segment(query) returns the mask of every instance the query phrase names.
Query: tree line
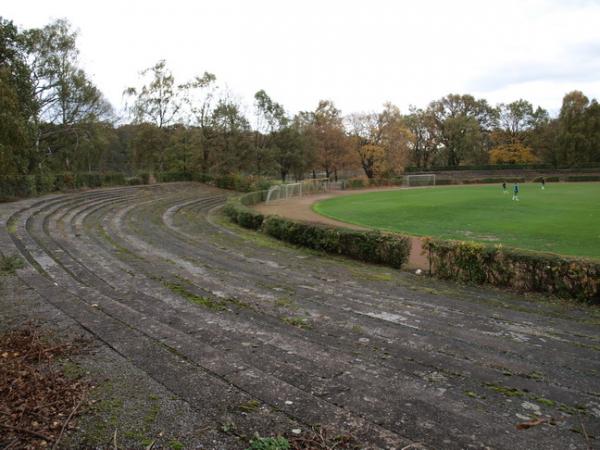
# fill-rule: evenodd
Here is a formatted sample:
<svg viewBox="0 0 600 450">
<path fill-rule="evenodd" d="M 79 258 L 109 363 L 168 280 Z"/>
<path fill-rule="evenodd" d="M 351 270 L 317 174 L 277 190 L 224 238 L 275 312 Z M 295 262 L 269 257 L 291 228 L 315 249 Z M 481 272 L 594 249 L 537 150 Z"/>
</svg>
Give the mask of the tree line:
<svg viewBox="0 0 600 450">
<path fill-rule="evenodd" d="M 370 178 L 396 176 L 408 166 L 424 169 L 439 166 L 542 163 L 558 167 L 600 163 L 600 104 L 577 90 L 566 94 L 557 117 L 523 99 L 494 106 L 469 94 L 451 94 L 432 102 L 425 108 L 410 107 L 405 114 L 394 104 L 386 103 L 379 112 L 343 114 L 331 100 L 320 100 L 314 110 L 292 114 L 261 89 L 254 95 L 252 114 L 246 115 L 241 101 L 224 88 L 214 74 L 206 72 L 188 80 L 177 80 L 164 60 L 140 72 L 139 84 L 125 90 L 125 116 L 121 118 L 81 67 L 76 33 L 66 20 L 60 19 L 36 29 L 18 29 L 11 21 L 0 17 L 0 175 L 20 175 L 69 172 L 177 172 L 213 175 L 246 174 L 301 179 L 308 176 L 336 177 L 341 173 L 361 173 Z"/>
</svg>

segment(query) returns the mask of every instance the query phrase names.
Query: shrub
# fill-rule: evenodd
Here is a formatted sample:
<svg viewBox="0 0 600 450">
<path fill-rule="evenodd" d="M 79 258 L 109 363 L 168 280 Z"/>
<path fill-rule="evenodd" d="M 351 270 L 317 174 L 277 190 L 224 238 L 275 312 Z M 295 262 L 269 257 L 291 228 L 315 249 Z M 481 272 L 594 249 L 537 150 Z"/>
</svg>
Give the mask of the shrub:
<svg viewBox="0 0 600 450">
<path fill-rule="evenodd" d="M 309 223 L 297 222 L 275 216 L 268 216 L 263 220 L 262 231 L 271 236 L 290 243 L 330 253 L 344 255 L 362 261 L 389 265 L 399 269 L 408 259 L 410 248 L 410 241 L 407 237 L 375 231 L 360 231 Z"/>
<path fill-rule="evenodd" d="M 250 446 L 245 450 L 287 450 L 291 448 L 289 443 L 287 439 L 283 437 L 258 437 L 258 436 L 250 441 Z"/>
<path fill-rule="evenodd" d="M 346 181 L 345 186 L 348 189 L 360 189 L 365 187 L 368 183 L 368 179 L 362 178 L 351 178 Z"/>
<path fill-rule="evenodd" d="M 150 184 L 151 182 L 154 178 L 151 173 L 147 172 L 143 172 L 138 175 L 143 184 Z"/>
<path fill-rule="evenodd" d="M 535 177 L 533 180 L 533 182 L 541 182 L 543 178 L 546 182 L 560 182 L 560 178 L 557 176 L 552 176 L 546 177 L 538 176 L 540 177 Z"/>
<path fill-rule="evenodd" d="M 481 244 L 457 241 L 426 239 L 423 244 L 423 249 L 429 260 L 431 273 L 440 278 L 449 279 L 469 283 L 481 284 L 485 283 L 502 287 L 507 287 L 525 291 L 533 291 L 549 293 L 562 297 L 572 297 L 597 303 L 600 302 L 600 263 L 583 259 L 562 257 L 554 255 L 510 249 L 505 249 L 500 246 L 492 247 Z"/>
<path fill-rule="evenodd" d="M 111 172 L 102 174 L 102 186 L 114 186 L 123 185 L 127 184 L 126 179 L 124 174 L 119 172 Z"/>
<path fill-rule="evenodd" d="M 255 192 L 239 197 L 230 199 L 226 204 L 224 208 L 224 212 L 233 222 L 238 224 L 243 227 L 256 230 L 260 229 L 264 219 L 263 215 L 252 209 L 247 207 L 248 205 L 252 205 L 264 200 L 264 193 L 261 191 Z"/>
<path fill-rule="evenodd" d="M 575 182 L 596 181 L 600 181 L 600 176 L 596 175 L 571 175 L 573 176 L 568 176 L 566 177 L 566 181 L 571 182 Z"/>
<path fill-rule="evenodd" d="M 130 177 L 126 179 L 126 184 L 131 185 L 139 185 L 143 184 L 143 182 L 141 178 L 139 177 Z"/>
<path fill-rule="evenodd" d="M 47 193 L 52 192 L 56 190 L 55 180 L 55 176 L 51 174 L 37 174 L 36 177 L 37 192 L 41 194 L 42 193 Z"/>
</svg>

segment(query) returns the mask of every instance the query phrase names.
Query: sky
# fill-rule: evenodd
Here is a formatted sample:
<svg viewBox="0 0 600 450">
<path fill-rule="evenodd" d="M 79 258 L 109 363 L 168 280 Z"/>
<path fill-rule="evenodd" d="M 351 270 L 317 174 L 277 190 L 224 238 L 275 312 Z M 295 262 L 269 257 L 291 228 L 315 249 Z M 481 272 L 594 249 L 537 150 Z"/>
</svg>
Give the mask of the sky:
<svg viewBox="0 0 600 450">
<path fill-rule="evenodd" d="M 380 110 L 384 102 L 391 101 L 407 113 L 409 105 L 424 107 L 431 101 L 451 93 L 469 93 L 495 104 L 523 98 L 556 114 L 564 94 L 575 89 L 583 91 L 589 98 L 600 98 L 600 0 L 499 0 L 410 1 L 406 0 L 221 0 L 67 1 L 0 0 L 0 15 L 23 28 L 40 27 L 55 19 L 66 17 L 78 31 L 82 66 L 117 110 L 123 105 L 122 91 L 139 83 L 139 72 L 163 58 L 181 84 L 206 70 L 215 74 L 218 81 L 251 108 L 254 93 L 262 88 L 292 114 L 300 110 L 313 110 L 320 99 L 330 99 L 345 113 Z"/>
</svg>

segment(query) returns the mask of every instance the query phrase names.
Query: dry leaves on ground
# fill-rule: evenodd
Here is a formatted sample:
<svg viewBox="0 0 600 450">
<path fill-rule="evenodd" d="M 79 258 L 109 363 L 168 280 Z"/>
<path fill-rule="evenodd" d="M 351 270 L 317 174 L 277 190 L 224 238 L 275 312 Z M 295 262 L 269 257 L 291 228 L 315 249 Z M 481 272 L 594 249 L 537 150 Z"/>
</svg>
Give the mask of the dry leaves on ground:
<svg viewBox="0 0 600 450">
<path fill-rule="evenodd" d="M 80 411 L 90 384 L 78 377 L 67 377 L 57 359 L 72 353 L 75 349 L 74 343 L 54 343 L 37 327 L 29 324 L 21 328 L 0 335 L 0 448 L 38 448 L 56 446 L 66 432 L 74 426 L 74 418 Z"/>
</svg>

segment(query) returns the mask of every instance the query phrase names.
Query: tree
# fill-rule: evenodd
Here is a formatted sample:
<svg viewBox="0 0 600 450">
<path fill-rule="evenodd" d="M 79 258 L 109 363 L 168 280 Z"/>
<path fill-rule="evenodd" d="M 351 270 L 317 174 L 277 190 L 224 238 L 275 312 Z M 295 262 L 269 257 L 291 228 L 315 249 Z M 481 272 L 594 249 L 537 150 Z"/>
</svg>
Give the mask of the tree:
<svg viewBox="0 0 600 450">
<path fill-rule="evenodd" d="M 527 147 L 520 143 L 513 143 L 509 144 L 505 144 L 494 148 L 490 151 L 490 164 L 526 164 L 536 162 L 537 159 L 531 148 Z"/>
<path fill-rule="evenodd" d="M 476 99 L 470 95 L 462 95 L 450 94 L 442 99 L 432 102 L 429 107 L 439 131 L 440 141 L 446 153 L 448 166 L 457 166 L 465 160 L 472 162 L 487 161 L 488 157 L 487 153 L 491 145 L 489 136 L 497 121 L 497 110 L 489 106 L 485 99 Z"/>
<path fill-rule="evenodd" d="M 304 152 L 306 145 L 306 141 L 304 136 L 298 128 L 293 123 L 273 133 L 273 157 L 278 169 L 281 180 L 285 182 L 290 173 L 295 173 L 297 180 L 301 178 L 305 167 L 306 159 L 302 157 L 306 154 Z"/>
<path fill-rule="evenodd" d="M 565 95 L 558 119 L 557 142 L 557 151 L 559 163 L 563 165 L 572 165 L 585 162 L 597 162 L 593 160 L 599 158 L 598 153 L 598 149 L 593 146 L 597 140 L 599 113 L 599 109 L 596 101 L 590 102 L 588 98 L 580 91 L 574 91 Z"/>
<path fill-rule="evenodd" d="M 0 18 L 0 173 L 28 173 L 35 168 L 36 159 L 32 151 L 33 138 L 35 133 L 32 118 L 37 109 L 31 82 L 31 72 L 27 62 L 26 44 L 24 36 L 12 22 Z"/>
<path fill-rule="evenodd" d="M 181 108 L 181 88 L 175 85 L 175 78 L 167 67 L 165 60 L 160 60 L 153 66 L 142 71 L 140 75 L 148 80 L 139 88 L 131 87 L 125 90 L 124 95 L 134 98 L 133 104 L 129 108 L 135 123 L 149 123 L 155 125 L 159 130 L 174 123 Z M 158 170 L 164 171 L 165 161 L 165 147 L 155 149 L 159 155 Z"/>
<path fill-rule="evenodd" d="M 139 88 L 131 87 L 125 90 L 124 95 L 134 97 L 134 101 L 130 108 L 135 123 L 142 123 L 147 122 L 155 124 L 158 128 L 162 128 L 173 123 L 181 107 L 179 87 L 175 85 L 175 81 L 171 71 L 167 68 L 165 60 L 160 60 L 153 66 L 142 71 L 140 76 L 149 78 L 146 83 Z"/>
<path fill-rule="evenodd" d="M 254 141 L 256 172 L 257 175 L 261 175 L 265 160 L 268 159 L 268 153 L 273 150 L 273 146 L 275 134 L 280 131 L 288 124 L 289 120 L 282 105 L 272 100 L 264 90 L 260 90 L 254 95 L 255 103 L 255 112 L 256 122 L 254 132 Z M 281 135 L 291 137 L 293 133 L 291 130 Z"/>
<path fill-rule="evenodd" d="M 416 107 L 410 106 L 410 114 L 405 117 L 404 122 L 411 133 L 411 139 L 409 144 L 412 163 L 419 168 L 428 168 L 438 152 L 440 145 L 439 129 L 436 126 L 435 117 L 429 108 L 425 110 L 414 108 Z"/>
<path fill-rule="evenodd" d="M 342 122 L 341 111 L 335 107 L 332 101 L 326 100 L 321 100 L 313 113 L 306 115 L 312 123 L 314 137 L 314 141 L 316 148 L 316 162 L 325 172 L 326 177 L 334 176 L 337 181 L 338 170 L 347 165 L 349 153 L 349 144 L 344 131 Z"/>
<path fill-rule="evenodd" d="M 222 97 L 218 102 L 212 114 L 210 125 L 215 134 L 214 140 L 215 158 L 214 170 L 218 173 L 227 173 L 242 172 L 248 165 L 250 149 L 250 126 L 248 121 L 241 112 L 239 104 L 229 97 Z"/>
<path fill-rule="evenodd" d="M 60 19 L 40 29 L 34 29 L 26 31 L 26 38 L 31 62 L 33 85 L 37 106 L 34 118 L 38 132 L 36 144 L 39 149 L 43 140 L 50 159 L 57 152 L 61 152 L 60 159 L 64 164 L 64 168 L 70 171 L 73 160 L 80 157 L 79 146 L 84 137 L 80 124 L 111 119 L 112 109 L 99 90 L 88 78 L 84 71 L 79 66 L 79 53 L 76 45 L 77 33 L 71 30 L 71 25 L 64 19 Z M 52 126 L 42 126 L 42 122 Z"/>
<path fill-rule="evenodd" d="M 390 103 L 386 103 L 382 112 L 378 113 L 358 114 L 353 114 L 346 120 L 350 130 L 352 146 L 354 148 L 365 174 L 369 178 L 388 176 L 400 172 L 403 168 L 408 156 L 410 131 L 404 124 L 403 118 L 398 108 Z"/>
<path fill-rule="evenodd" d="M 216 75 L 205 71 L 202 76 L 197 76 L 191 81 L 182 86 L 184 94 L 184 101 L 188 108 L 192 119 L 191 123 L 193 127 L 198 129 L 199 133 L 192 133 L 193 145 L 200 148 L 200 169 L 203 174 L 207 174 L 210 168 L 211 152 L 211 141 L 213 138 L 213 131 L 210 125 L 212 115 L 217 102 L 216 97 L 218 89 L 216 82 Z"/>
</svg>

